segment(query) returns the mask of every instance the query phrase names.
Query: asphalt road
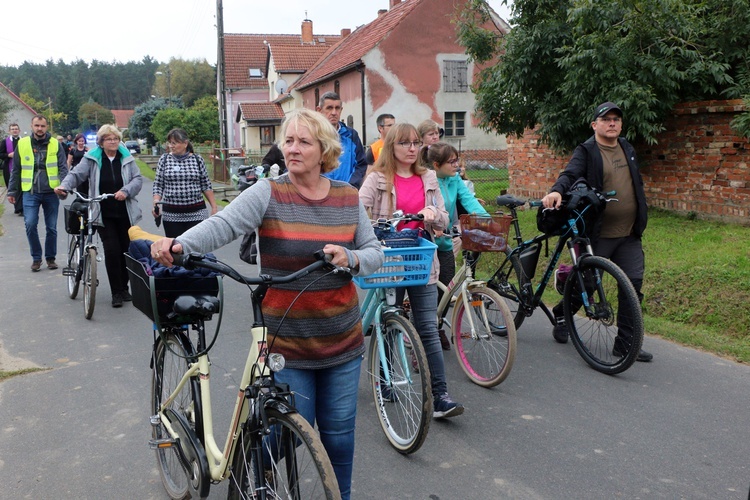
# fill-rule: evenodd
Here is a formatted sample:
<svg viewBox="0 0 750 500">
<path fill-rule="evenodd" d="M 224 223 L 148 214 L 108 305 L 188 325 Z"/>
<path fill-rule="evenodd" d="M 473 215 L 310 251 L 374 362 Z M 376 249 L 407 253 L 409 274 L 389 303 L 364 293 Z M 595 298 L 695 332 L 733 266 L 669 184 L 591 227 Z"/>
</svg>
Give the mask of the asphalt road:
<svg viewBox="0 0 750 500">
<path fill-rule="evenodd" d="M 750 444 L 749 367 L 648 336 L 644 346 L 656 356 L 651 364 L 638 363 L 622 375 L 611 377 L 594 372 L 580 358 L 571 344 L 559 345 L 552 340 L 550 326 L 543 316 L 530 318 L 519 331 L 518 356 L 510 378 L 492 390 L 472 385 L 463 375 L 452 352 L 446 353 L 450 393 L 466 405 L 465 415 L 446 421 L 433 421 L 425 445 L 412 456 L 401 456 L 389 447 L 379 427 L 365 379 L 361 379 L 353 493 L 355 499 L 401 498 L 430 499 L 539 499 L 590 498 L 743 499 L 748 497 Z M 0 268 L 2 272 L 2 306 L 0 310 L 0 344 L 10 354 L 49 369 L 0 382 L 0 498 L 165 499 L 153 452 L 148 449 L 151 333 L 150 321 L 130 304 L 113 310 L 103 264 L 97 306 L 92 321 L 84 319 L 81 299 L 69 300 L 61 271 L 29 272 L 30 260 L 22 222 L 7 205 L 1 221 L 6 233 L 0 239 Z M 226 311 L 219 340 L 211 355 L 216 440 L 221 444 L 248 345 L 247 291 L 226 279 Z M 217 252 L 218 257 L 237 263 L 237 242 Z M 59 220 L 59 261 L 65 260 L 66 236 Z M 226 484 L 214 485 L 211 498 L 225 497 Z M 148 183 L 140 197 L 145 212 L 151 197 Z M 157 231 L 147 213 L 142 227 Z"/>
</svg>

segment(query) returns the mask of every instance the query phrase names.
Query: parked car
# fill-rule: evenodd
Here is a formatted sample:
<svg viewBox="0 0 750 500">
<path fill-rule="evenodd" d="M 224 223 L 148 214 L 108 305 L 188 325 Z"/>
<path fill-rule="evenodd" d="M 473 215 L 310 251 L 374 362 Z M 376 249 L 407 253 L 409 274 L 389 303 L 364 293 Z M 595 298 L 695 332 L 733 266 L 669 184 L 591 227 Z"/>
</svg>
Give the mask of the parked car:
<svg viewBox="0 0 750 500">
<path fill-rule="evenodd" d="M 135 153 L 139 154 L 141 153 L 141 149 L 140 145 L 137 140 L 129 140 L 124 143 L 126 148 L 132 153 L 130 154 L 135 154 Z"/>
</svg>

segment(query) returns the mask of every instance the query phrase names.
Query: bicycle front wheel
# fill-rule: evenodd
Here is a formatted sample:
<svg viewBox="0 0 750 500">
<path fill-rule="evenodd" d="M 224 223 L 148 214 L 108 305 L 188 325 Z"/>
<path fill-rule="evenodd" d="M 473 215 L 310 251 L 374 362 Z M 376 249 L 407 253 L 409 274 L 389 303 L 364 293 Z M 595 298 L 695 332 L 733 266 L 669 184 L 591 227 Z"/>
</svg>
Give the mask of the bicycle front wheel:
<svg viewBox="0 0 750 500">
<path fill-rule="evenodd" d="M 522 294 L 526 288 L 529 288 L 529 281 L 523 270 L 518 254 L 511 254 L 511 250 L 509 247 L 505 253 L 497 252 L 482 254 L 482 260 L 486 258 L 500 261 L 496 267 L 494 272 L 487 282 L 488 287 L 495 291 L 504 299 L 514 320 L 514 325 L 517 331 L 521 326 L 526 317 L 526 315 L 520 303 Z"/>
<path fill-rule="evenodd" d="M 243 429 L 240 434 L 232 465 L 228 495 L 228 499 L 253 499 L 258 498 L 299 500 L 318 499 L 340 499 L 341 497 L 333 468 L 317 433 L 307 421 L 298 413 L 283 413 L 271 406 L 265 409 L 271 434 L 261 438 L 262 429 Z"/>
<path fill-rule="evenodd" d="M 625 371 L 635 362 L 643 342 L 644 328 L 641 308 L 635 289 L 626 274 L 615 264 L 609 260 L 596 256 L 589 256 L 582 259 L 575 270 L 568 277 L 565 284 L 563 299 L 564 313 L 570 336 L 578 352 L 587 363 L 596 370 L 606 374 L 616 374 Z M 581 306 L 586 303 L 590 304 L 586 309 Z"/>
<path fill-rule="evenodd" d="M 86 319 L 90 319 L 93 315 L 96 300 L 97 276 L 97 272 L 96 249 L 90 248 L 86 251 L 86 257 L 83 266 L 83 272 L 82 277 L 84 289 L 83 292 L 83 301 L 84 311 Z"/>
<path fill-rule="evenodd" d="M 368 357 L 368 371 L 378 416 L 383 430 L 391 445 L 402 454 L 409 454 L 418 450 L 425 441 L 430 425 L 433 408 L 429 367 L 426 355 L 420 339 L 412 324 L 404 317 L 394 313 L 385 313 L 383 317 L 383 335 L 372 334 L 370 342 Z M 412 344 L 409 351 L 405 346 L 406 342 Z"/>
<path fill-rule="evenodd" d="M 505 380 L 512 368 L 516 353 L 516 331 L 511 313 L 505 300 L 492 289 L 483 286 L 469 289 L 468 308 L 464 302 L 463 294 L 458 296 L 453 314 L 455 354 L 462 369 L 472 382 L 483 387 L 493 387 Z"/>
<path fill-rule="evenodd" d="M 165 331 L 156 345 L 153 362 L 153 370 L 151 404 L 152 415 L 158 415 L 163 401 L 167 399 L 175 389 L 188 368 L 188 355 L 193 353 L 192 345 L 186 335 L 181 332 Z M 163 484 L 169 496 L 174 499 L 189 498 L 189 478 L 180 456 L 179 445 L 169 447 L 156 449 L 157 464 Z M 196 408 L 193 390 L 199 390 L 185 385 L 168 407 L 184 418 L 195 431 L 196 424 Z M 153 440 L 167 439 L 171 437 L 159 418 L 158 424 L 153 424 Z"/>
<path fill-rule="evenodd" d="M 78 236 L 70 237 L 70 242 L 68 254 L 68 259 L 66 272 L 67 276 L 67 282 L 68 292 L 71 299 L 76 299 L 78 292 L 81 278 L 81 274 L 79 272 L 79 266 L 81 255 L 81 250 Z"/>
</svg>

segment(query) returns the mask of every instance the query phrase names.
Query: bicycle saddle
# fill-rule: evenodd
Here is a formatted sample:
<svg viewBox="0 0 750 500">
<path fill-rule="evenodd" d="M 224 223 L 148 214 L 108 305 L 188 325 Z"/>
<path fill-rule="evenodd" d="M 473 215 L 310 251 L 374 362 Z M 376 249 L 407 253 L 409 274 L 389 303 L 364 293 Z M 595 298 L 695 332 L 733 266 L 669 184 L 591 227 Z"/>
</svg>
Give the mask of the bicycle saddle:
<svg viewBox="0 0 750 500">
<path fill-rule="evenodd" d="M 497 197 L 496 202 L 498 206 L 505 206 L 510 208 L 514 208 L 525 205 L 526 201 L 522 200 L 511 195 L 506 194 Z"/>
</svg>

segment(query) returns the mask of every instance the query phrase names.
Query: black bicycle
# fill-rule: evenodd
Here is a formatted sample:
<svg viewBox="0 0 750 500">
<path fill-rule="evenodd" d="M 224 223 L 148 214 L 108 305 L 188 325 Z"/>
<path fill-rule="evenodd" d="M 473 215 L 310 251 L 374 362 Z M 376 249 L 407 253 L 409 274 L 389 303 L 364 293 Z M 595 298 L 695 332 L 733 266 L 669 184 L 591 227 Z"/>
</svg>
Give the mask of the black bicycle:
<svg viewBox="0 0 750 500">
<path fill-rule="evenodd" d="M 557 287 L 562 294 L 565 321 L 572 341 L 582 358 L 594 369 L 606 374 L 616 374 L 625 371 L 635 362 L 643 342 L 644 328 L 640 303 L 633 285 L 625 273 L 610 260 L 594 255 L 587 233 L 607 202 L 617 200 L 605 196 L 582 183 L 563 197 L 563 210 L 542 209 L 540 201 L 527 201 L 506 194 L 497 197 L 497 205 L 509 209 L 517 245 L 499 254 L 501 262 L 488 280 L 488 286 L 505 298 L 513 315 L 516 328 L 540 306 L 552 324 L 556 324 L 554 316 L 541 298 L 549 282 L 555 275 L 557 264 L 566 246 L 572 259 L 572 266 L 563 284 L 561 275 Z M 547 213 L 540 213 L 538 219 L 553 219 L 548 233 L 540 234 L 529 240 L 523 241 L 516 209 L 527 204 Z M 559 239 L 541 279 L 535 288 L 533 280 L 543 243 L 559 234 Z"/>
<path fill-rule="evenodd" d="M 67 263 L 62 272 L 67 278 L 68 293 L 71 299 L 76 299 L 82 281 L 83 283 L 83 306 L 86 319 L 91 319 L 93 315 L 96 301 L 96 289 L 98 285 L 97 270 L 97 262 L 100 261 L 98 246 L 95 240 L 95 229 L 93 222 L 99 214 L 101 201 L 115 196 L 112 194 L 102 194 L 93 198 L 87 198 L 74 189 L 72 193 L 76 198 L 70 206 L 64 207 L 65 217 L 65 228 L 69 238 Z"/>
</svg>

